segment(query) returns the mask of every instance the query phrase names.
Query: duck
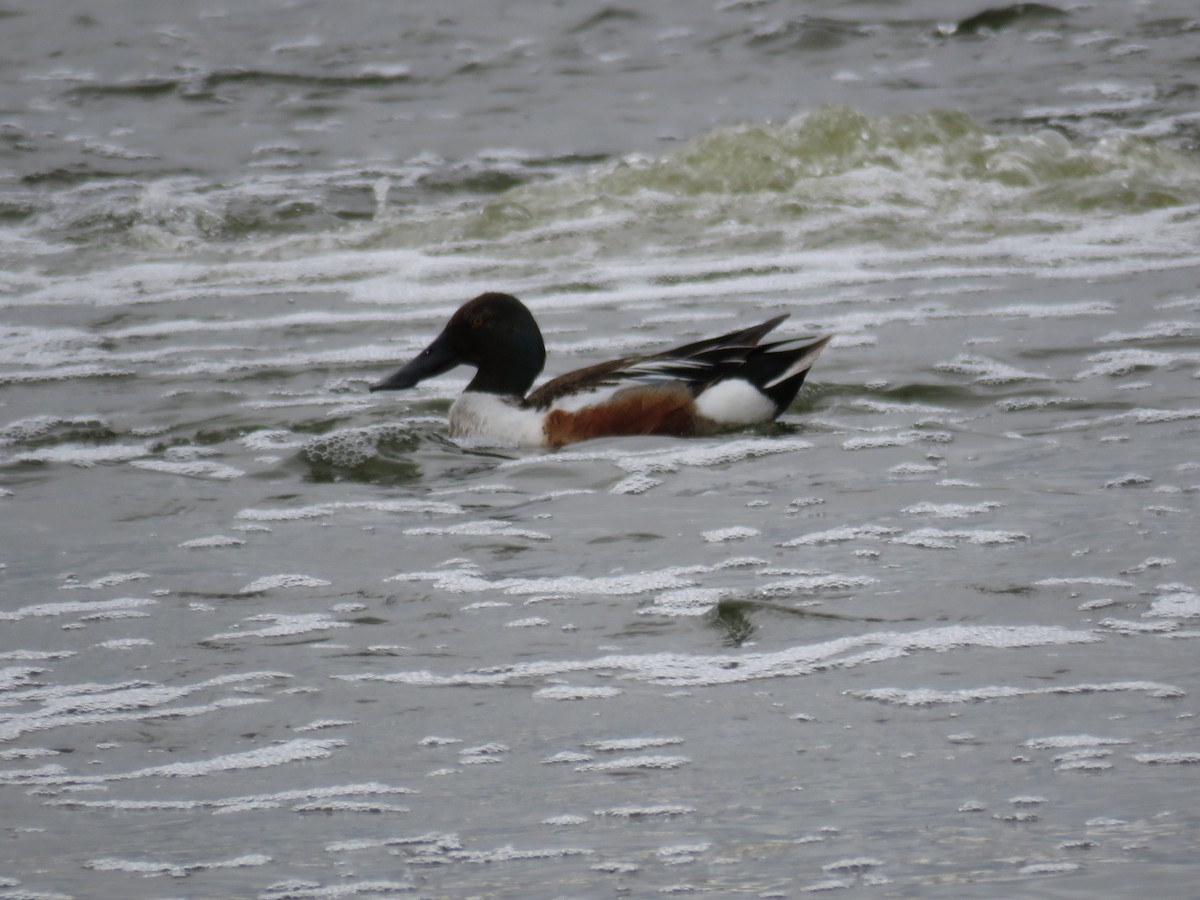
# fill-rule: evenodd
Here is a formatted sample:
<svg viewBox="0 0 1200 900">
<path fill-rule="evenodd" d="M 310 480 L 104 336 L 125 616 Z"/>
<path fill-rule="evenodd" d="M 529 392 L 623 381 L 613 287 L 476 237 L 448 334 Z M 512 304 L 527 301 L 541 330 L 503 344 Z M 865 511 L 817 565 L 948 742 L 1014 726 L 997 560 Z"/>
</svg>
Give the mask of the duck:
<svg viewBox="0 0 1200 900">
<path fill-rule="evenodd" d="M 622 357 L 561 374 L 529 392 L 545 365 L 546 351 L 541 331 L 528 307 L 514 296 L 488 291 L 460 306 L 434 341 L 395 373 L 368 387 L 371 392 L 405 390 L 463 364 L 475 367 L 476 373 L 449 410 L 449 437 L 472 445 L 558 448 L 568 444 L 601 437 L 644 435 L 707 436 L 773 421 L 792 403 L 815 361 L 833 337 L 759 343 L 788 316 L 783 314 L 753 326 L 655 353 Z"/>
</svg>

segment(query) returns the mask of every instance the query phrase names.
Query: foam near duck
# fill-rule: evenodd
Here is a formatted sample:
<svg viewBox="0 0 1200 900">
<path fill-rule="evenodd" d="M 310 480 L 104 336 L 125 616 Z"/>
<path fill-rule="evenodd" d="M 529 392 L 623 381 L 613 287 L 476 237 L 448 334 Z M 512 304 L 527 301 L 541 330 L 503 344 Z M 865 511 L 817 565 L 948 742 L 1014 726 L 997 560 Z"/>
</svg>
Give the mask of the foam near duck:
<svg viewBox="0 0 1200 900">
<path fill-rule="evenodd" d="M 459 307 L 439 336 L 414 359 L 387 378 L 369 387 L 371 391 L 407 389 L 462 364 L 476 367 L 476 374 L 449 411 L 450 436 L 482 444 L 556 447 L 590 438 L 635 435 L 709 435 L 774 420 L 790 405 L 830 336 L 807 342 L 790 340 L 761 344 L 763 337 L 788 317 L 783 314 L 757 325 L 653 354 L 614 359 L 560 375 L 528 393 L 545 364 L 546 352 L 541 332 L 530 310 L 512 295 L 487 292 Z"/>
</svg>

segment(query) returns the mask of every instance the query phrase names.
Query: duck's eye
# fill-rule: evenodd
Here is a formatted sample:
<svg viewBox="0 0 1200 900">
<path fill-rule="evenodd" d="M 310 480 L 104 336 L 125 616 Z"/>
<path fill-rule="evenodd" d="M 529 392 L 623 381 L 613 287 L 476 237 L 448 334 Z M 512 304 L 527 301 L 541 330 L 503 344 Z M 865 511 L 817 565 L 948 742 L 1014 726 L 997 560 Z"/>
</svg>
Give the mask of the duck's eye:
<svg viewBox="0 0 1200 900">
<path fill-rule="evenodd" d="M 472 325 L 477 328 L 482 328 L 484 324 L 484 318 L 481 316 L 477 316 L 472 319 Z"/>
</svg>

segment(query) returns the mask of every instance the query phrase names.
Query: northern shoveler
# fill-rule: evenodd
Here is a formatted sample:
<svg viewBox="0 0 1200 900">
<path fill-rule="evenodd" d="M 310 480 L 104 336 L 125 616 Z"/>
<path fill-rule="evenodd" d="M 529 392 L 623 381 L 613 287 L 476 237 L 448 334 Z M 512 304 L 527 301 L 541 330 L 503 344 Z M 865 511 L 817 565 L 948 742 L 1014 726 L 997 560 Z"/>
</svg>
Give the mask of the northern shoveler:
<svg viewBox="0 0 1200 900">
<path fill-rule="evenodd" d="M 686 436 L 710 434 L 773 420 L 789 406 L 831 335 L 808 343 L 786 340 L 761 345 L 759 341 L 788 316 L 780 315 L 758 325 L 653 354 L 610 360 L 558 376 L 526 395 L 545 363 L 545 348 L 540 329 L 528 308 L 513 296 L 487 292 L 459 307 L 439 336 L 410 363 L 369 389 L 373 391 L 406 389 L 463 363 L 477 368 L 475 376 L 449 410 L 450 435 L 490 444 L 560 447 L 564 444 L 604 436 L 663 434 Z"/>
</svg>

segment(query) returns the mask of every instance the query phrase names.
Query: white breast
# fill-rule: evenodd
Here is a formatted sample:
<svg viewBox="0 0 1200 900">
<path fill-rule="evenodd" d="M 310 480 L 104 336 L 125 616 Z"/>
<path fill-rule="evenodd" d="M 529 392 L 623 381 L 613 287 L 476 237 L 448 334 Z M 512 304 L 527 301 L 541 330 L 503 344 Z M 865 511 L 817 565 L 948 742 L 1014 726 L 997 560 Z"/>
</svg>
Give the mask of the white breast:
<svg viewBox="0 0 1200 900">
<path fill-rule="evenodd" d="M 452 405 L 449 414 L 449 433 L 452 438 L 462 439 L 478 446 L 545 446 L 543 415 L 534 410 L 522 408 L 502 397 L 488 393 L 468 392 L 459 396 Z"/>
</svg>

